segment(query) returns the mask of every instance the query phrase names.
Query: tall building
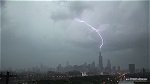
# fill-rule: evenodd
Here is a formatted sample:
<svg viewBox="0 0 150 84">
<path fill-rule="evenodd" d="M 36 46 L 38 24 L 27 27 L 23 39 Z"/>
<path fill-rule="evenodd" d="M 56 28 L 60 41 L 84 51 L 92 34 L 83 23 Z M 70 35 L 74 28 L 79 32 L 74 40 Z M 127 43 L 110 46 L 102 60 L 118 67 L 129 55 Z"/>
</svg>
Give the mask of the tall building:
<svg viewBox="0 0 150 84">
<path fill-rule="evenodd" d="M 67 65 L 68 67 L 69 63 L 67 60 Z"/>
<path fill-rule="evenodd" d="M 109 59 L 107 63 L 107 68 L 110 73 L 111 71 L 111 64 Z"/>
<path fill-rule="evenodd" d="M 120 66 L 118 66 L 118 71 L 120 71 Z"/>
<path fill-rule="evenodd" d="M 62 67 L 60 63 L 57 67 L 57 71 L 60 72 L 62 71 Z"/>
<path fill-rule="evenodd" d="M 116 66 L 113 66 L 112 70 L 115 71 L 116 71 Z"/>
<path fill-rule="evenodd" d="M 129 73 L 133 74 L 134 72 L 135 74 L 135 64 L 129 64 Z"/>
<path fill-rule="evenodd" d="M 101 52 L 99 52 L 99 67 L 102 71 L 103 69 L 103 62 L 101 54 Z"/>
<path fill-rule="evenodd" d="M 91 67 L 94 68 L 95 68 L 95 62 L 94 60 L 91 64 Z"/>
</svg>

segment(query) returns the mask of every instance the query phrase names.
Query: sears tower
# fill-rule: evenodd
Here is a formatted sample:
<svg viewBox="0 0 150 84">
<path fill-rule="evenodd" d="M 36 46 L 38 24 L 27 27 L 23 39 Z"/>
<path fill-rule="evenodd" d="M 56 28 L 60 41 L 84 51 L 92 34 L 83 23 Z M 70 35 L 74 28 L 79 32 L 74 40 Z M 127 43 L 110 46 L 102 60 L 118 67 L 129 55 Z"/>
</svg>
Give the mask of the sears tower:
<svg viewBox="0 0 150 84">
<path fill-rule="evenodd" d="M 101 54 L 101 52 L 99 52 L 99 67 L 102 71 L 103 69 L 103 62 Z"/>
</svg>

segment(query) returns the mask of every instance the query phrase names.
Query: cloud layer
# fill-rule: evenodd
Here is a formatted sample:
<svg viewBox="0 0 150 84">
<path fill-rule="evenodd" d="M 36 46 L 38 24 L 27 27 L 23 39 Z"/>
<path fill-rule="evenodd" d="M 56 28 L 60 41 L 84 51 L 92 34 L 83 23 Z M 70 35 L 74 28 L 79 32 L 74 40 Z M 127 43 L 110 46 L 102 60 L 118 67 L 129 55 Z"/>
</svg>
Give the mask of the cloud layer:
<svg viewBox="0 0 150 84">
<path fill-rule="evenodd" d="M 101 40 L 96 33 L 89 28 L 85 25 L 81 23 L 74 21 L 75 17 L 81 18 L 99 30 L 102 35 L 104 39 L 104 45 L 102 48 L 102 53 L 104 60 L 104 65 L 109 58 L 112 64 L 117 66 L 119 65 L 123 68 L 127 68 L 129 63 L 135 63 L 139 68 L 148 66 L 149 44 L 149 12 L 149 3 L 145 2 L 138 1 L 130 2 L 117 1 L 115 2 L 111 1 L 107 2 L 102 1 L 86 2 L 82 2 L 78 1 L 74 2 L 28 2 L 23 1 L 19 2 L 15 1 L 13 2 L 9 2 L 5 1 L 5 6 L 2 10 L 2 36 L 1 40 L 2 44 L 2 55 L 2 68 L 12 67 L 19 68 L 30 67 L 38 65 L 42 63 L 53 68 L 59 64 L 65 65 L 68 60 L 71 65 L 76 64 L 81 64 L 85 62 L 89 63 L 93 61 L 98 62 L 97 57 L 98 59 L 99 45 L 101 44 Z"/>
</svg>

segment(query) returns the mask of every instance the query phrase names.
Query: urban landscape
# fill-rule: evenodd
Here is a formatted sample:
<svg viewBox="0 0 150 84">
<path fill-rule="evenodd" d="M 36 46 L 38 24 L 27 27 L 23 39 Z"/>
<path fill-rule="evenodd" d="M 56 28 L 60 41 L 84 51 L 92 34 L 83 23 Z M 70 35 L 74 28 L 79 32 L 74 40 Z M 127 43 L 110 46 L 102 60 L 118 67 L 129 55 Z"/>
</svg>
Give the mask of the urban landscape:
<svg viewBox="0 0 150 84">
<path fill-rule="evenodd" d="M 103 60 L 101 54 L 101 52 L 99 52 L 99 57 L 98 55 L 99 61 L 98 59 L 99 64 L 98 65 L 100 66 L 96 66 L 95 62 L 90 63 L 92 64 L 87 64 L 85 63 L 81 65 L 75 65 L 73 66 L 69 65 L 69 62 L 67 62 L 67 65 L 63 67 L 60 63 L 56 68 L 51 68 L 47 67 L 42 64 L 38 67 L 33 67 L 32 69 L 28 68 L 29 69 L 15 70 L 15 71 L 10 68 L 8 70 L 2 71 L 1 70 L 0 79 L 0 84 L 122 84 L 122 82 L 127 82 L 125 83 L 130 84 L 129 81 L 134 82 L 133 84 L 149 84 L 150 82 L 150 72 L 148 69 L 140 68 L 142 69 L 137 69 L 135 68 L 135 64 L 129 64 L 129 68 L 125 70 L 121 69 L 120 66 L 111 66 L 111 63 L 109 59 L 105 68 L 103 65 Z"/>
<path fill-rule="evenodd" d="M 150 37 L 149 8 L 150 0 L 132 0 L 134 1 L 114 0 L 106 1 L 100 0 L 96 1 L 84 0 L 43 0 L 0 0 L 0 84 L 150 84 Z"/>
</svg>

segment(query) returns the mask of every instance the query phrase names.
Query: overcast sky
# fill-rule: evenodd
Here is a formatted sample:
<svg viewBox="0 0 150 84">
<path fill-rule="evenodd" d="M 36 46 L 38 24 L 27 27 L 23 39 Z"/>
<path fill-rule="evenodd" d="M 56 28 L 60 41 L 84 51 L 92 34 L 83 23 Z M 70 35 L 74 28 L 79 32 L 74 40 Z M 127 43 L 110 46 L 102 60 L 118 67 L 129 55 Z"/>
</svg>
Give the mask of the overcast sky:
<svg viewBox="0 0 150 84">
<path fill-rule="evenodd" d="M 104 62 L 104 66 L 106 66 L 107 60 L 110 59 L 112 66 L 121 66 L 121 68 L 128 68 L 128 64 L 134 63 L 137 68 L 148 67 L 149 62 L 148 57 L 149 59 L 149 2 L 135 1 L 82 1 L 72 1 L 68 2 L 64 1 L 60 2 L 56 2 L 48 1 L 50 2 L 43 1 L 39 2 L 39 1 L 8 1 L 1 3 L 1 54 L 2 68 L 6 68 L 10 67 L 15 68 L 26 68 L 35 66 L 39 66 L 41 63 L 47 66 L 51 67 L 55 67 L 59 64 L 62 64 L 62 66 L 66 66 L 67 60 L 70 65 L 79 65 L 85 62 L 90 63 L 94 61 L 98 64 L 99 47 L 101 43 L 101 40 L 96 32 L 91 29 L 86 25 L 82 23 L 75 21 L 74 18 L 79 18 L 85 21 L 95 27 L 99 31 L 102 36 L 104 40 L 104 44 L 102 47 L 102 54 Z"/>
</svg>

